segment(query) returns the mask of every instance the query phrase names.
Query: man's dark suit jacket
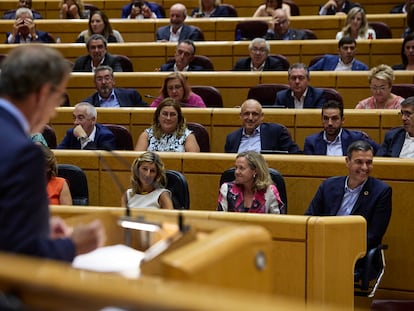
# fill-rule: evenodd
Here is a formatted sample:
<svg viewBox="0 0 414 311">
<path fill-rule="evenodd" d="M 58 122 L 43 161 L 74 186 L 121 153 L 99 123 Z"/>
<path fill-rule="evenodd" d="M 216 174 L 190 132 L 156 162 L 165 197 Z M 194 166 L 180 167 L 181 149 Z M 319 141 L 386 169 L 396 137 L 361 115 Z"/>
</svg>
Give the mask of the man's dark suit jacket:
<svg viewBox="0 0 414 311">
<path fill-rule="evenodd" d="M 204 41 L 203 36 L 198 28 L 190 25 L 183 24 L 182 28 L 180 33 L 179 40 L 180 41 L 187 39 L 189 39 L 193 41 Z M 165 40 L 169 41 L 170 35 L 170 25 L 169 25 L 158 28 L 156 32 L 156 40 L 158 41 Z"/>
<path fill-rule="evenodd" d="M 213 12 L 209 17 L 232 17 L 231 13 L 229 11 L 228 7 L 219 5 L 217 6 L 216 6 L 214 11 Z M 195 14 L 199 12 L 201 10 L 198 8 L 194 8 L 190 16 L 193 17 L 194 15 Z"/>
<path fill-rule="evenodd" d="M 160 8 L 160 7 L 161 6 L 154 2 L 145 2 L 147 1 L 143 2 L 146 4 L 157 17 L 158 18 L 165 18 L 165 17 Z M 122 7 L 121 19 L 122 18 L 128 18 L 128 17 L 131 13 L 133 2 Z"/>
<path fill-rule="evenodd" d="M 170 72 L 174 71 L 174 68 L 175 62 L 169 62 L 164 64 L 160 67 L 160 71 L 166 72 Z M 194 64 L 190 63 L 189 66 L 188 71 L 202 71 L 206 70 L 205 68 L 199 65 Z"/>
<path fill-rule="evenodd" d="M 0 133 L 0 144 L 8 148 L 1 148 L 0 155 L 0 209 L 0 250 L 34 256 L 67 261 L 72 261 L 76 253 L 74 242 L 69 239 L 49 239 L 49 214 L 48 197 L 46 193 L 46 185 L 44 156 L 42 150 L 32 142 L 14 116 L 0 107 L 0 122 L 2 126 Z"/>
<path fill-rule="evenodd" d="M 382 144 L 378 151 L 377 150 L 376 156 L 393 157 L 399 157 L 405 140 L 406 131 L 403 127 L 399 127 L 390 130 L 386 132 L 383 143 Z"/>
<path fill-rule="evenodd" d="M 339 55 L 334 55 L 326 54 L 308 69 L 311 71 L 334 71 L 338 63 L 340 58 Z M 352 71 L 365 71 L 369 70 L 369 67 L 365 64 L 355 59 L 353 63 L 352 64 Z"/>
<path fill-rule="evenodd" d="M 114 93 L 118 100 L 120 105 L 120 107 L 148 107 L 147 103 L 143 101 L 141 95 L 134 89 L 114 88 Z M 98 92 L 95 92 L 94 94 L 82 101 L 90 103 L 96 107 L 100 107 L 100 103 L 99 99 Z"/>
<path fill-rule="evenodd" d="M 308 85 L 308 90 L 305 99 L 303 108 L 321 108 L 325 102 L 325 98 L 322 89 L 312 87 Z M 275 105 L 279 107 L 295 108 L 294 103 L 294 99 L 291 95 L 291 89 L 289 88 L 278 92 L 277 91 Z"/>
<path fill-rule="evenodd" d="M 392 8 L 390 12 L 390 13 L 395 14 L 404 13 L 403 10 L 403 9 L 405 5 L 405 3 L 403 3 L 398 5 L 397 5 Z"/>
<path fill-rule="evenodd" d="M 2 19 L 16 19 L 16 11 L 18 10 L 10 10 L 8 11 L 7 11 L 3 14 Z M 40 13 L 34 10 L 31 10 L 33 15 L 33 19 L 42 19 L 42 17 Z"/>
<path fill-rule="evenodd" d="M 288 153 L 297 154 L 303 153 L 302 152 L 296 143 L 292 139 L 286 127 L 282 125 L 274 123 L 262 123 L 260 126 L 261 150 L 275 150 L 288 151 Z M 241 128 L 227 135 L 224 149 L 226 153 L 237 153 L 242 137 L 243 128 Z"/>
<path fill-rule="evenodd" d="M 284 69 L 283 63 L 278 59 L 276 58 L 271 57 L 267 57 L 265 63 L 265 67 L 264 65 L 263 71 L 283 71 Z M 251 66 L 251 57 L 245 57 L 247 58 L 243 58 L 239 59 L 235 65 L 232 70 L 235 71 L 251 71 L 250 64 Z"/>
<path fill-rule="evenodd" d="M 392 204 L 392 188 L 383 182 L 372 177 L 368 177 L 350 214 L 363 216 L 367 222 L 367 249 L 370 249 L 380 244 L 385 233 L 391 216 Z M 344 193 L 344 188 L 346 176 L 339 176 L 326 179 L 320 186 L 304 215 L 323 216 L 335 216 L 340 209 Z"/>
<path fill-rule="evenodd" d="M 92 72 L 91 61 L 91 57 L 90 55 L 86 55 L 84 56 L 78 57 L 75 61 L 72 71 L 75 72 Z M 107 53 L 105 56 L 104 62 L 100 65 L 105 65 L 110 66 L 113 70 L 115 72 L 123 72 L 122 67 L 120 61 L 117 57 Z"/>
<path fill-rule="evenodd" d="M 112 150 L 116 149 L 116 143 L 114 134 L 110 130 L 101 124 L 95 123 L 96 129 L 95 139 L 93 142 L 89 142 L 84 149 L 95 150 Z M 73 128 L 68 129 L 64 138 L 61 143 L 57 147 L 57 149 L 81 149 L 81 145 L 79 140 L 74 136 L 73 132 Z"/>
<path fill-rule="evenodd" d="M 345 5 L 340 11 L 344 13 L 348 14 L 349 10 L 356 6 L 358 7 L 361 5 L 348 1 L 349 0 L 345 0 Z M 333 7 L 330 7 L 327 11 L 326 15 L 336 15 L 337 12 L 336 11 Z M 321 5 L 319 10 L 319 12 L 322 7 Z"/>
<path fill-rule="evenodd" d="M 307 136 L 304 143 L 304 154 L 311 155 L 326 155 L 327 149 L 327 144 L 323 137 L 324 131 Z M 366 141 L 372 146 L 374 150 L 374 155 L 381 146 L 372 140 L 364 133 L 359 131 L 353 131 L 342 128 L 341 141 L 343 154 L 344 157 L 347 153 L 348 146 L 355 141 L 360 140 Z"/>
<path fill-rule="evenodd" d="M 51 36 L 46 32 L 36 30 L 37 38 L 35 41 L 35 42 L 40 43 L 54 43 Z M 16 35 L 14 43 L 20 43 L 20 34 L 19 34 L 17 35 Z M 9 37 L 11 33 L 9 32 L 7 33 L 6 34 L 6 38 L 5 42 L 7 45 L 8 41 L 8 37 Z"/>
<path fill-rule="evenodd" d="M 305 31 L 300 29 L 294 29 L 290 28 L 288 33 L 289 37 L 288 41 L 289 40 L 304 40 L 308 39 L 308 37 Z M 283 37 L 282 37 L 278 34 L 275 32 L 268 31 L 264 37 L 264 39 L 269 40 L 283 40 Z"/>
</svg>

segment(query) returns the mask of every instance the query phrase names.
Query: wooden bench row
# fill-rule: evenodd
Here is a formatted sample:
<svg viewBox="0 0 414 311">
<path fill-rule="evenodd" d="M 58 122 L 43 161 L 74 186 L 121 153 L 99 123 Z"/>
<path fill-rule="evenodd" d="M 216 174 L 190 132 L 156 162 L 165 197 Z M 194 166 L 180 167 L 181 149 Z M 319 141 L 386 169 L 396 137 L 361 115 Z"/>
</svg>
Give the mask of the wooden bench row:
<svg viewBox="0 0 414 311">
<path fill-rule="evenodd" d="M 121 8 L 129 1 L 119 0 L 88 0 L 87 4 L 91 4 L 106 12 L 107 15 L 111 18 L 117 18 L 121 16 Z M 33 0 L 33 8 L 40 12 L 44 18 L 59 18 L 59 6 L 60 0 Z M 367 0 L 358 2 L 365 7 L 366 12 L 370 14 L 387 13 L 396 5 L 401 3 L 401 1 L 395 0 L 378 0 L 374 2 Z M 233 0 L 225 0 L 221 2 L 232 5 L 237 9 L 238 16 L 252 16 L 260 2 L 253 2 L 249 0 L 243 0 L 239 1 Z M 324 3 L 324 1 L 316 0 L 295 0 L 294 2 L 298 5 L 301 15 L 317 15 L 319 11 L 319 6 Z M 16 8 L 16 0 L 4 0 L 0 2 L 0 11 L 3 11 Z M 199 6 L 199 2 L 195 0 L 186 0 L 181 3 L 185 4 L 190 14 L 192 9 Z M 177 1 L 171 0 L 155 1 L 162 5 L 166 11 L 167 17 L 169 13 L 169 8 Z"/>
<path fill-rule="evenodd" d="M 209 132 L 211 152 L 224 152 L 224 145 L 227 134 L 241 127 L 241 121 L 239 115 L 241 109 L 235 108 L 185 108 L 183 111 L 185 117 L 188 122 L 194 122 L 202 124 Z M 320 109 L 301 110 L 293 109 L 264 109 L 265 114 L 264 121 L 278 123 L 285 125 L 289 130 L 293 138 L 302 150 L 305 137 L 322 130 L 321 117 L 321 113 Z M 345 128 L 364 131 L 373 139 L 379 143 L 383 140 L 385 132 L 389 129 L 401 125 L 401 119 L 396 110 L 358 110 L 350 109 L 345 111 Z M 135 144 L 141 132 L 152 123 L 154 108 L 98 108 L 98 122 L 103 123 L 111 123 L 125 126 L 131 132 Z M 58 114 L 50 123 L 55 131 L 59 143 L 63 138 L 67 129 L 73 126 L 73 121 L 72 114 L 73 108 L 65 108 L 58 108 Z"/>
<path fill-rule="evenodd" d="M 169 23 L 169 19 L 142 20 L 112 19 L 111 22 L 112 27 L 120 32 L 126 42 L 151 42 L 155 41 L 155 33 L 158 27 L 164 26 Z M 236 26 L 239 21 L 252 20 L 252 18 L 212 18 L 210 19 L 188 19 L 185 23 L 199 27 L 203 32 L 206 41 L 221 41 L 234 40 Z M 335 39 L 336 33 L 342 29 L 344 22 L 344 15 L 337 16 L 297 16 L 291 18 L 291 28 L 305 28 L 313 30 L 319 39 Z M 36 21 L 37 29 L 51 33 L 55 38 L 59 36 L 62 43 L 71 43 L 75 41 L 80 32 L 88 28 L 88 20 L 74 20 L 45 19 Z M 403 31 L 406 27 L 406 14 L 373 14 L 368 16 L 368 21 L 381 21 L 386 23 L 391 29 L 393 38 L 401 38 Z M 11 32 L 13 20 L 0 20 L 0 33 Z M 266 21 L 271 18 L 259 18 Z"/>
<path fill-rule="evenodd" d="M 109 44 L 108 48 L 108 52 L 112 54 L 118 54 L 127 56 L 131 60 L 135 72 L 153 72 L 168 60 L 174 56 L 176 45 L 175 43 L 167 43 L 148 42 L 144 43 L 135 43 Z M 331 54 L 338 54 L 338 44 L 336 40 L 330 39 L 325 40 L 270 41 L 270 54 L 281 54 L 285 56 L 290 64 L 301 62 L 308 64 L 314 57 L 322 55 L 326 53 Z M 228 41 L 212 42 L 196 42 L 196 54 L 207 56 L 212 62 L 216 71 L 230 71 L 239 58 L 248 56 L 249 52 L 248 48 L 249 42 L 243 41 Z M 402 39 L 381 39 L 377 40 L 363 40 L 357 43 L 357 59 L 367 64 L 370 68 L 382 64 L 394 65 L 402 63 L 400 51 L 402 43 Z M 53 44 L 49 45 L 59 50 L 69 61 L 74 62 L 77 57 L 88 54 L 85 44 L 69 43 L 67 44 Z M 17 45 L 0 44 L 0 54 L 6 54 Z"/>
<path fill-rule="evenodd" d="M 414 201 L 413 196 L 409 195 L 413 188 L 414 163 L 411 159 L 375 158 L 373 176 L 379 178 L 389 184 L 393 189 L 393 213 L 384 241 L 390 248 L 386 251 L 387 269 L 381 286 L 384 297 L 391 298 L 399 295 L 407 297 L 414 291 L 414 279 L 405 277 L 412 269 L 412 259 L 414 255 L 412 244 L 414 213 L 412 208 Z M 285 179 L 288 198 L 288 215 L 303 215 L 321 182 L 328 177 L 347 174 L 344 157 L 309 156 L 299 155 L 264 155 L 269 166 L 277 169 L 281 172 Z M 226 169 L 234 165 L 235 154 L 160 153 L 167 168 L 178 170 L 184 173 L 189 185 L 191 210 L 205 210 L 212 211 L 216 209 L 220 175 Z M 130 170 L 118 157 L 123 157 L 129 164 L 141 153 L 135 152 L 118 152 L 116 156 L 107 152 L 75 151 L 68 151 L 56 150 L 55 154 L 59 163 L 73 163 L 83 168 L 88 178 L 91 205 L 110 206 L 118 206 L 121 194 L 114 190 L 115 185 L 109 173 L 105 171 L 99 159 L 100 156 L 105 158 L 125 188 L 129 185 Z M 380 292 L 376 298 L 382 297 Z"/>
<path fill-rule="evenodd" d="M 288 84 L 287 72 L 190 72 L 186 73 L 190 86 L 204 85 L 217 87 L 223 99 L 223 105 L 226 109 L 241 105 L 243 101 L 247 99 L 248 93 L 250 88 L 259 84 L 270 84 L 275 83 Z M 368 79 L 369 72 L 321 72 L 311 72 L 310 86 L 319 87 L 323 87 L 336 89 L 342 96 L 345 108 L 353 110 L 359 101 L 367 97 L 371 96 Z M 143 97 L 146 93 L 152 96 L 158 96 L 163 82 L 168 73 L 152 72 L 136 72 L 132 73 L 115 73 L 116 87 L 136 88 Z M 96 91 L 93 81 L 93 73 L 72 73 L 67 89 L 71 106 L 91 95 Z M 396 71 L 394 84 L 413 84 L 414 80 L 411 71 Z M 151 103 L 151 99 L 145 99 Z"/>
</svg>

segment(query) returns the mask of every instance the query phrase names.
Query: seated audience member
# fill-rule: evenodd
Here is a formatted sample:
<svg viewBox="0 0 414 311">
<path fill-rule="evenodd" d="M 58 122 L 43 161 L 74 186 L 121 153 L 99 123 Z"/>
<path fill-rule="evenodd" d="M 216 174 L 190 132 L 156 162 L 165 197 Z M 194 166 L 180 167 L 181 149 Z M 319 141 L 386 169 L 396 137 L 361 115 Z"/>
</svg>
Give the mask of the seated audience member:
<svg viewBox="0 0 414 311">
<path fill-rule="evenodd" d="M 338 55 L 326 54 L 314 64 L 309 67 L 309 71 L 365 71 L 369 69 L 367 65 L 359 61 L 355 58 L 356 52 L 356 47 L 357 43 L 355 39 L 351 37 L 347 36 L 341 38 L 338 43 Z"/>
<path fill-rule="evenodd" d="M 229 7 L 220 5 L 220 0 L 201 0 L 200 2 L 201 6 L 201 10 L 200 7 L 193 9 L 191 16 L 196 18 L 209 17 L 231 17 L 231 13 L 228 8 Z"/>
<path fill-rule="evenodd" d="M 412 34 L 414 31 L 414 2 L 413 0 L 413 4 L 409 5 L 408 8 L 406 16 L 406 24 L 407 26 L 404 31 L 402 35 L 403 39 L 404 38 L 410 34 Z"/>
<path fill-rule="evenodd" d="M 278 189 L 274 184 L 269 173 L 268 165 L 262 155 L 253 151 L 246 151 L 238 154 L 235 163 L 235 180 L 232 182 L 226 182 L 221 185 L 219 194 L 217 211 L 232 212 L 262 213 L 271 214 L 281 214 L 284 209 L 284 203 L 281 201 Z"/>
<path fill-rule="evenodd" d="M 36 144 L 43 146 L 48 147 L 48 146 L 47 142 L 42 133 L 38 132 L 37 133 L 33 133 L 29 136 L 31 136 L 31 140 Z"/>
<path fill-rule="evenodd" d="M 186 78 L 182 73 L 178 72 L 173 72 L 168 75 L 165 79 L 162 86 L 160 94 L 150 105 L 152 107 L 156 107 L 166 98 L 171 98 L 178 104 L 182 107 L 194 107 L 205 108 L 206 106 L 201 97 L 198 95 L 192 92 Z"/>
<path fill-rule="evenodd" d="M 268 29 L 266 34 L 264 38 L 267 40 L 303 40 L 308 39 L 306 32 L 303 30 L 290 28 L 290 22 L 289 17 L 285 10 L 281 9 L 276 9 L 272 15 L 272 19 L 268 23 Z"/>
<path fill-rule="evenodd" d="M 45 32 L 36 30 L 36 27 L 31 10 L 27 8 L 19 8 L 16 12 L 16 18 L 13 24 L 12 28 L 12 32 L 8 32 L 6 35 L 6 39 L 5 43 L 11 44 L 20 43 L 54 43 L 49 34 Z"/>
<path fill-rule="evenodd" d="M 84 5 L 82 0 L 61 0 L 60 5 L 59 3 L 60 13 L 60 18 L 63 19 L 79 19 L 84 18 Z"/>
<path fill-rule="evenodd" d="M 176 42 L 188 39 L 195 41 L 204 41 L 203 36 L 201 32 L 198 28 L 184 23 L 187 15 L 187 11 L 185 6 L 181 3 L 177 3 L 170 7 L 170 24 L 166 26 L 163 26 L 157 29 L 156 34 L 156 41 L 168 42 L 166 41 Z"/>
<path fill-rule="evenodd" d="M 167 180 L 165 167 L 159 155 L 149 151 L 144 153 L 134 160 L 131 167 L 131 188 L 127 190 L 122 199 L 122 205 L 131 208 L 152 208 L 173 209 L 173 205 L 170 190 L 166 189 Z"/>
<path fill-rule="evenodd" d="M 343 15 L 347 14 L 350 10 L 351 9 L 356 6 L 360 5 L 347 0 L 328 0 L 325 4 L 320 6 L 319 15 L 330 15 L 343 14 Z"/>
<path fill-rule="evenodd" d="M 294 108 L 298 109 L 305 108 L 321 108 L 325 101 L 322 89 L 316 88 L 309 85 L 310 77 L 308 67 L 302 63 L 296 63 L 291 65 L 288 71 L 288 78 L 289 88 L 278 92 L 277 91 L 275 105 L 278 107 Z"/>
<path fill-rule="evenodd" d="M 373 150 L 371 145 L 365 141 L 355 141 L 349 146 L 345 160 L 348 171 L 348 176 L 338 176 L 329 178 L 322 182 L 304 215 L 321 216 L 336 216 L 359 215 L 363 216 L 367 223 L 367 249 L 372 249 L 380 244 L 385 233 L 391 216 L 392 204 L 392 188 L 383 182 L 369 175 L 373 169 Z"/>
<path fill-rule="evenodd" d="M 280 71 L 284 70 L 282 62 L 276 58 L 272 58 L 269 54 L 270 50 L 270 45 L 265 39 L 261 38 L 256 38 L 251 41 L 249 45 L 249 49 L 250 57 L 240 58 L 236 63 L 232 70 L 235 71 Z"/>
<path fill-rule="evenodd" d="M 76 39 L 76 43 L 83 43 L 87 42 L 90 37 L 95 34 L 100 34 L 105 38 L 107 42 L 112 43 L 120 43 L 124 42 L 124 41 L 121 35 L 118 31 L 113 29 L 108 18 L 105 13 L 99 11 L 95 11 L 90 15 L 88 25 L 88 29 L 81 32 Z"/>
<path fill-rule="evenodd" d="M 392 66 L 393 71 L 394 70 L 414 70 L 414 33 L 407 35 L 404 39 L 402 44 L 401 53 L 402 64 Z"/>
<path fill-rule="evenodd" d="M 153 121 L 151 127 L 144 130 L 139 137 L 135 149 L 137 151 L 146 151 L 187 152 L 200 152 L 200 150 L 195 135 L 187 128 L 185 119 L 182 113 L 181 107 L 173 98 L 165 98 L 157 107 L 154 113 Z"/>
<path fill-rule="evenodd" d="M 73 113 L 74 127 L 67 130 L 66 134 L 61 143 L 57 147 L 57 149 L 88 149 L 95 150 L 99 149 L 108 150 L 106 149 L 113 150 L 116 146 L 115 137 L 109 129 L 95 121 L 97 121 L 97 112 L 95 107 L 89 103 L 81 102 L 75 105 Z"/>
<path fill-rule="evenodd" d="M 342 127 L 345 121 L 344 114 L 343 105 L 335 100 L 328 100 L 323 106 L 321 115 L 323 130 L 321 132 L 307 136 L 304 143 L 304 154 L 311 155 L 345 156 L 349 145 L 355 141 L 360 140 L 367 141 L 373 147 L 374 153 L 378 150 L 379 146 L 376 142 L 372 141 L 366 134 L 360 131 L 354 131 L 346 129 Z"/>
<path fill-rule="evenodd" d="M 121 19 L 122 18 L 133 18 L 135 17 L 131 17 L 131 13 L 133 6 L 138 3 L 137 2 L 141 3 L 147 7 L 151 12 L 155 14 L 157 18 L 165 18 L 163 11 L 158 3 L 152 2 L 132 0 L 130 1 L 132 2 L 122 7 Z"/>
<path fill-rule="evenodd" d="M 69 186 L 66 180 L 62 177 L 58 177 L 57 164 L 56 158 L 53 152 L 47 147 L 43 146 L 42 148 L 45 159 L 46 165 L 47 191 L 49 199 L 49 204 L 62 205 L 72 205 L 72 197 L 70 191 Z"/>
<path fill-rule="evenodd" d="M 107 52 L 107 41 L 104 36 L 98 34 L 94 34 L 86 41 L 86 47 L 88 51 L 88 55 L 81 56 L 76 59 L 73 67 L 72 71 L 77 72 L 92 72 L 99 66 L 106 65 L 111 67 L 114 72 L 123 72 L 122 67 L 120 61 L 118 57 L 114 56 Z"/>
<path fill-rule="evenodd" d="M 361 7 L 353 7 L 348 13 L 345 22 L 345 24 L 341 31 L 336 34 L 336 40 L 339 40 L 344 37 L 349 36 L 356 40 L 363 39 L 376 39 L 376 34 L 375 30 L 369 27 L 366 15 L 364 9 Z"/>
<path fill-rule="evenodd" d="M 414 4 L 414 0 L 406 0 L 404 3 L 400 4 L 399 4 L 395 6 L 391 9 L 390 13 L 394 14 L 407 13 L 408 11 L 408 7 L 412 4 Z"/>
<path fill-rule="evenodd" d="M 47 122 L 56 114 L 55 109 L 63 100 L 62 95 L 65 91 L 70 72 L 69 64 L 58 51 L 45 45 L 35 44 L 14 47 L 2 63 L 0 79 L 0 122 L 1 126 L 0 143 L 3 147 L 0 151 L 0 210 L 2 222 L 0 229 L 0 250 L 7 253 L 71 262 L 75 256 L 89 252 L 105 244 L 105 231 L 101 222 L 97 220 L 70 228 L 60 217 L 50 217 L 46 181 L 45 162 L 41 149 L 28 139 L 28 134 L 41 131 Z M 17 309 L 22 309 L 23 305 L 19 303 Z"/>
<path fill-rule="evenodd" d="M 400 113 L 402 122 L 402 126 L 389 130 L 385 135 L 384 140 L 380 148 L 376 154 L 376 156 L 392 157 L 407 158 L 414 158 L 414 97 L 409 97 L 401 103 L 401 111 Z"/>
<path fill-rule="evenodd" d="M 264 115 L 261 104 L 257 101 L 253 99 L 247 99 L 241 106 L 240 118 L 242 122 L 242 127 L 239 129 L 227 135 L 224 150 L 227 153 L 239 153 L 245 151 L 255 151 L 259 153 L 263 150 L 266 151 L 280 151 L 294 154 L 298 154 L 302 153 L 297 144 L 292 139 L 286 127 L 280 124 L 274 123 L 263 123 Z"/>
<path fill-rule="evenodd" d="M 21 8 L 26 8 L 30 9 L 32 13 L 33 19 L 42 19 L 42 17 L 40 13 L 35 10 L 32 9 L 32 0 L 18 0 L 17 3 L 17 8 L 16 10 L 9 10 L 3 13 L 2 19 L 16 19 L 16 13 L 17 9 Z"/>
<path fill-rule="evenodd" d="M 362 100 L 356 105 L 355 109 L 400 109 L 400 103 L 405 99 L 402 97 L 391 93 L 393 80 L 395 79 L 394 74 L 392 68 L 387 65 L 382 64 L 376 67 L 372 68 L 368 77 L 369 82 L 372 96 Z"/>
<path fill-rule="evenodd" d="M 157 16 L 145 2 L 140 1 L 136 1 L 134 2 L 133 2 L 131 7 L 130 14 L 126 17 L 129 19 L 155 19 L 158 17 Z"/>
<path fill-rule="evenodd" d="M 164 64 L 160 67 L 160 71 L 202 71 L 207 69 L 199 65 L 192 63 L 195 54 L 196 48 L 194 42 L 191 40 L 185 39 L 187 40 L 180 41 L 177 45 L 174 57 L 175 61 Z"/>
<path fill-rule="evenodd" d="M 273 16 L 275 10 L 279 9 L 283 9 L 289 17 L 291 14 L 290 6 L 282 1 L 283 0 L 266 0 L 266 2 L 258 7 L 254 14 L 253 13 L 253 17 L 262 17 Z"/>
<path fill-rule="evenodd" d="M 94 72 L 94 83 L 97 90 L 94 94 L 82 101 L 87 102 L 91 104 L 96 107 L 137 107 L 141 106 L 145 107 L 148 105 L 142 99 L 141 95 L 134 89 L 115 88 L 115 80 L 112 68 L 109 66 L 104 65 L 96 68 Z"/>
</svg>

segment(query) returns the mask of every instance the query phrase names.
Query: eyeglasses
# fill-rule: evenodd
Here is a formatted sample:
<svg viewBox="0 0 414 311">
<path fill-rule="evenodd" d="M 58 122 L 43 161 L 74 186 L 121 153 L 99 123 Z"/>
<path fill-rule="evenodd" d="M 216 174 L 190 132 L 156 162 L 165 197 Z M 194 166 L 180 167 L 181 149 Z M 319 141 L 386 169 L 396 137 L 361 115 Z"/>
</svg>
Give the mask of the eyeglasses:
<svg viewBox="0 0 414 311">
<path fill-rule="evenodd" d="M 169 118 L 173 118 L 177 117 L 178 114 L 175 112 L 171 112 L 163 111 L 162 113 L 161 111 L 161 116 L 165 117 L 166 118 L 171 117 Z"/>
<path fill-rule="evenodd" d="M 176 90 L 178 90 L 182 88 L 182 85 L 172 85 L 174 86 L 169 86 L 168 85 L 167 90 L 171 91 Z"/>
<path fill-rule="evenodd" d="M 102 77 L 98 77 L 94 80 L 97 82 L 102 83 L 103 81 L 107 82 L 112 81 L 112 77 L 110 76 L 106 76 Z"/>
<path fill-rule="evenodd" d="M 410 118 L 413 114 L 414 112 L 409 111 L 405 110 L 401 110 L 399 113 L 400 116 L 403 117 Z"/>
<path fill-rule="evenodd" d="M 254 53 L 261 53 L 259 54 L 267 53 L 267 50 L 264 48 L 253 48 L 249 51 L 252 51 Z"/>
</svg>

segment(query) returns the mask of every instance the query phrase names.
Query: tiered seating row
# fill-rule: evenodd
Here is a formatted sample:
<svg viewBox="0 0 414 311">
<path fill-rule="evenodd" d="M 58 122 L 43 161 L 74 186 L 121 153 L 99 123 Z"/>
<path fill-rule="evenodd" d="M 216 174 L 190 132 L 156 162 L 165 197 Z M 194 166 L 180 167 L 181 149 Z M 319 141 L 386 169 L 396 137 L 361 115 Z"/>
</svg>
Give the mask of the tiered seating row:
<svg viewBox="0 0 414 311">
<path fill-rule="evenodd" d="M 111 18 L 117 18 L 121 16 L 121 7 L 129 2 L 125 0 L 88 0 L 87 3 L 92 4 L 104 11 Z M 396 5 L 401 3 L 401 1 L 395 0 L 377 0 L 374 2 L 368 0 L 358 1 L 365 9 L 368 14 L 387 13 Z M 33 3 L 33 8 L 40 12 L 44 18 L 59 18 L 59 6 L 60 0 L 35 0 Z M 245 0 L 238 1 L 234 0 L 225 0 L 221 3 L 231 4 L 236 8 L 239 16 L 252 16 L 260 2 Z M 325 3 L 327 1 L 313 0 L 296 0 L 294 1 L 299 7 L 301 15 L 317 15 L 321 4 Z M 0 3 L 0 11 L 11 9 L 15 9 L 16 5 L 16 0 L 2 0 Z M 162 1 L 154 1 L 160 4 L 165 8 L 167 15 L 169 14 L 169 8 L 178 1 L 172 0 L 164 0 Z M 181 3 L 185 4 L 190 14 L 192 9 L 199 6 L 199 2 L 196 0 L 186 0 Z"/>
<path fill-rule="evenodd" d="M 170 19 L 166 19 L 145 20 L 112 19 L 111 24 L 113 28 L 121 32 L 123 37 L 126 42 L 151 42 L 155 41 L 155 32 L 158 27 L 167 25 Z M 319 39 L 335 39 L 336 33 L 342 29 L 344 22 L 345 15 L 340 15 L 336 16 L 296 16 L 291 18 L 291 28 L 305 28 L 313 30 Z M 188 19 L 187 23 L 198 27 L 203 31 L 206 41 L 221 41 L 234 40 L 235 36 L 235 29 L 238 22 L 246 20 L 250 20 L 253 18 L 213 18 L 209 19 Z M 36 20 L 37 29 L 49 32 L 55 37 L 59 36 L 62 43 L 70 43 L 75 41 L 79 33 L 87 28 L 88 20 L 70 20 L 50 19 Z M 386 23 L 392 30 L 393 38 L 401 38 L 403 31 L 406 27 L 406 14 L 372 14 L 368 16 L 368 21 L 381 21 Z M 0 33 L 11 32 L 13 20 L 0 20 Z M 261 18 L 264 20 L 269 20 L 269 18 Z"/>
<path fill-rule="evenodd" d="M 221 93 L 225 107 L 230 108 L 241 105 L 243 101 L 247 99 L 248 92 L 251 87 L 258 84 L 269 83 L 288 83 L 287 76 L 287 72 L 251 72 L 247 73 L 239 72 L 190 72 L 186 74 L 190 85 L 194 86 L 199 85 L 208 85 L 216 87 Z M 361 99 L 371 96 L 368 80 L 368 72 L 312 72 L 310 84 L 316 87 L 323 87 L 334 88 L 342 95 L 344 102 L 344 107 L 352 110 Z M 116 87 L 137 88 L 141 95 L 150 94 L 154 96 L 158 96 L 163 80 L 168 73 L 152 72 L 141 73 L 136 72 L 132 73 L 115 73 Z M 72 73 L 67 89 L 70 99 L 71 106 L 82 100 L 89 96 L 96 91 L 93 81 L 93 77 L 92 73 Z M 411 72 L 407 71 L 397 71 L 395 77 L 394 83 L 406 83 L 410 84 L 414 83 L 414 78 Z M 151 98 L 146 101 L 152 102 Z"/>
<path fill-rule="evenodd" d="M 224 152 L 224 147 L 226 135 L 240 127 L 241 123 L 239 116 L 240 109 L 201 108 L 185 108 L 183 113 L 187 121 L 200 123 L 206 128 L 209 133 L 211 148 L 211 152 Z M 288 109 L 266 109 L 264 122 L 273 122 L 285 125 L 289 130 L 293 138 L 302 150 L 305 137 L 311 134 L 322 130 L 321 117 L 321 113 L 319 109 L 308 109 L 304 110 Z M 345 110 L 345 127 L 349 129 L 361 130 L 367 133 L 373 139 L 379 143 L 382 142 L 385 132 L 390 128 L 401 125 L 401 119 L 398 114 L 398 111 L 390 110 L 352 110 Z M 135 144 L 141 132 L 151 124 L 154 110 L 154 108 L 124 108 L 120 109 L 98 108 L 98 122 L 103 123 L 113 123 L 122 125 L 130 130 Z M 55 130 L 59 143 L 63 138 L 66 131 L 69 127 L 73 126 L 72 115 L 73 108 L 58 108 L 58 115 L 50 122 Z"/>
<path fill-rule="evenodd" d="M 414 289 L 414 279 L 406 277 L 407 273 L 412 270 L 412 258 L 414 258 L 414 249 L 412 245 L 414 210 L 410 207 L 414 205 L 413 195 L 407 195 L 412 192 L 413 186 L 414 163 L 411 159 L 375 158 L 373 176 L 381 179 L 388 183 L 393 189 L 393 213 L 389 227 L 384 240 L 390 247 L 386 252 L 387 269 L 382 282 L 383 294 L 377 293 L 376 298 L 386 297 L 391 298 L 393 294 L 402 297 L 412 296 Z M 288 197 L 288 214 L 302 216 L 320 183 L 327 177 L 347 174 L 343 157 L 312 156 L 296 155 L 264 155 L 269 166 L 278 169 L 285 178 Z M 167 168 L 179 170 L 185 174 L 189 184 L 191 204 L 191 210 L 207 210 L 211 211 L 215 209 L 219 186 L 220 175 L 226 169 L 234 165 L 235 154 L 162 153 L 161 156 Z M 56 150 L 58 163 L 73 163 L 83 168 L 87 173 L 92 205 L 119 206 L 121 194 L 114 190 L 115 185 L 109 173 L 105 171 L 98 157 L 104 157 L 121 180 L 124 187 L 128 187 L 130 174 L 129 167 L 117 158 L 121 157 L 130 163 L 138 156 L 138 152 L 118 152 L 116 156 L 107 152 L 77 151 L 70 151 Z"/>
</svg>

